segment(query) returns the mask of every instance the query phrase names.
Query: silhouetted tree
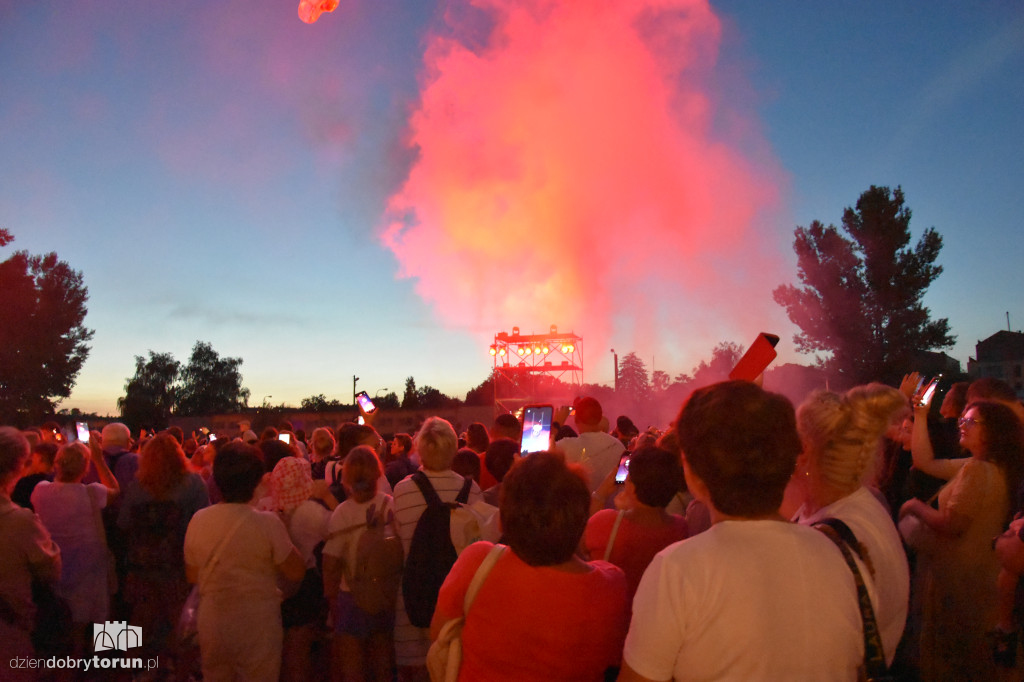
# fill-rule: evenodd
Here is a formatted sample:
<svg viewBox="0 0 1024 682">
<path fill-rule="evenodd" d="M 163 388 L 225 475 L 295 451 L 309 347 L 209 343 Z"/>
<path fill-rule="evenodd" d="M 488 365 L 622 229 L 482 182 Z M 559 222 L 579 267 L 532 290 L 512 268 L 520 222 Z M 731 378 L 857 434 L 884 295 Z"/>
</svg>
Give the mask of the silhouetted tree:
<svg viewBox="0 0 1024 682">
<path fill-rule="evenodd" d="M 950 347 L 955 341 L 946 318 L 931 320 L 921 300 L 929 285 L 942 273 L 942 267 L 935 264 L 943 241 L 934 228 L 928 228 L 914 247 L 909 247 L 911 210 L 904 205 L 903 190 L 872 186 L 859 197 L 855 208 L 846 208 L 842 220 L 842 231 L 814 220 L 808 228 L 796 227 L 794 246 L 801 286 L 783 285 L 775 289 L 774 297 L 801 331 L 793 340 L 801 353 L 827 353 L 828 357 L 818 359 L 822 366 L 842 376 L 845 384 L 855 384 L 877 380 L 894 382 L 911 367 L 912 358 L 919 351 Z"/>
<path fill-rule="evenodd" d="M 317 395 L 306 397 L 301 400 L 300 405 L 303 410 L 318 412 L 333 411 L 339 410 L 349 406 L 343 404 L 337 399 L 328 400 L 323 393 Z"/>
<path fill-rule="evenodd" d="M 406 379 L 404 392 L 401 404 L 401 409 L 416 409 L 420 406 L 419 397 L 414 378 L 411 376 Z"/>
<path fill-rule="evenodd" d="M 236 411 L 246 407 L 250 392 L 242 386 L 242 377 L 239 369 L 243 361 L 239 358 L 221 358 L 209 343 L 197 341 L 193 348 L 189 363 L 181 370 L 181 384 L 178 403 L 178 413 L 184 415 L 203 415 Z"/>
<path fill-rule="evenodd" d="M 94 334 L 84 326 L 88 293 L 80 272 L 74 270 L 52 252 L 43 256 L 33 256 L 20 250 L 0 264 L 0 422 L 21 426 L 42 421 L 44 416 L 53 412 L 57 402 L 69 396 L 90 349 L 87 344 Z M 9 244 L 14 238 L 8 230 L 0 230 L 0 247 Z"/>
<path fill-rule="evenodd" d="M 400 409 L 400 402 L 396 393 L 393 391 L 373 400 L 378 409 L 395 410 Z"/>
<path fill-rule="evenodd" d="M 148 360 L 141 356 L 135 356 L 136 366 L 135 375 L 126 381 L 124 396 L 118 399 L 117 404 L 121 414 L 122 421 L 134 431 L 142 427 L 161 429 L 168 427 L 170 415 L 176 404 L 176 382 L 180 372 L 180 363 L 169 353 L 155 353 L 150 349 Z"/>
<path fill-rule="evenodd" d="M 630 352 L 622 358 L 619 364 L 619 372 L 617 384 L 618 394 L 635 405 L 648 398 L 650 393 L 650 382 L 645 364 L 634 352 Z"/>
</svg>

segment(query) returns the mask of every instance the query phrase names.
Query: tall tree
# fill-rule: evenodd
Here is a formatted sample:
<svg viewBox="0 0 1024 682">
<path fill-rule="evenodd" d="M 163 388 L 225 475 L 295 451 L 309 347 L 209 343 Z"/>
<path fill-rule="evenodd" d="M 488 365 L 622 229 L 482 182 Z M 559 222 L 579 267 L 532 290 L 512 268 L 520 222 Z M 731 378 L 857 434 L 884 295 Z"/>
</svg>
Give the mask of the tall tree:
<svg viewBox="0 0 1024 682">
<path fill-rule="evenodd" d="M 74 270 L 52 252 L 43 256 L 32 256 L 20 250 L 0 264 L 0 423 L 23 425 L 40 422 L 45 415 L 52 412 L 57 402 L 69 396 L 90 349 L 87 344 L 94 333 L 83 325 L 88 295 L 81 273 Z M 0 247 L 9 243 L 14 238 L 7 230 L 0 230 Z"/>
<path fill-rule="evenodd" d="M 619 364 L 619 372 L 617 384 L 617 392 L 631 402 L 637 404 L 649 397 L 650 391 L 650 383 L 646 366 L 642 359 L 633 351 L 624 356 Z"/>
<path fill-rule="evenodd" d="M 240 410 L 246 406 L 250 394 L 249 390 L 243 387 L 240 369 L 243 359 L 227 357 L 222 359 L 209 343 L 197 341 L 193 348 L 189 363 L 181 370 L 181 383 L 178 400 L 178 412 L 183 415 L 206 415 Z"/>
<path fill-rule="evenodd" d="M 404 392 L 401 404 L 401 409 L 415 409 L 420 406 L 419 399 L 419 394 L 417 390 L 414 378 L 411 376 L 406 379 Z"/>
<path fill-rule="evenodd" d="M 180 372 L 180 363 L 169 353 L 155 353 L 150 349 L 148 360 L 141 356 L 135 356 L 136 366 L 135 375 L 125 383 L 125 396 L 118 399 L 117 403 L 123 421 L 134 430 L 143 427 L 161 429 L 166 428 L 172 411 L 175 405 L 177 393 L 176 381 Z"/>
<path fill-rule="evenodd" d="M 802 331 L 793 338 L 801 353 L 826 353 L 818 362 L 844 379 L 844 383 L 855 384 L 877 380 L 893 382 L 911 368 L 912 359 L 918 351 L 945 348 L 955 343 L 946 318 L 931 320 L 929 311 L 921 301 L 929 285 L 942 273 L 942 267 L 935 264 L 943 241 L 934 228 L 927 228 L 914 247 L 910 247 L 910 209 L 904 205 L 903 190 L 872 186 L 859 197 L 855 208 L 846 208 L 842 220 L 842 232 L 833 225 L 826 227 L 816 220 L 808 228 L 796 227 L 794 247 L 801 286 L 783 285 L 774 290 L 774 300 L 785 308 L 789 317 Z"/>
</svg>

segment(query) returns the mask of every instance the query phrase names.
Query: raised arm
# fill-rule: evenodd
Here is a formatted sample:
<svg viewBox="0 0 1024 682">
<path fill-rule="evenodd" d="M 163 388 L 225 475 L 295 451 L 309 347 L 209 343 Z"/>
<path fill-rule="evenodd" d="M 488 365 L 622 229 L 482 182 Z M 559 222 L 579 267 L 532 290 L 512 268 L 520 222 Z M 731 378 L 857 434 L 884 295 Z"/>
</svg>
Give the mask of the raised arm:
<svg viewBox="0 0 1024 682">
<path fill-rule="evenodd" d="M 100 445 L 101 439 L 101 434 L 97 431 L 92 431 L 90 435 L 89 444 L 90 457 L 96 469 L 99 480 L 108 490 L 108 502 L 116 496 L 120 491 L 119 484 L 107 464 Z"/>
<path fill-rule="evenodd" d="M 911 448 L 914 467 L 927 474 L 945 480 L 951 479 L 970 458 L 944 459 L 936 459 L 928 430 L 928 424 L 927 419 L 929 406 L 914 405 L 914 424 L 912 432 Z"/>
</svg>

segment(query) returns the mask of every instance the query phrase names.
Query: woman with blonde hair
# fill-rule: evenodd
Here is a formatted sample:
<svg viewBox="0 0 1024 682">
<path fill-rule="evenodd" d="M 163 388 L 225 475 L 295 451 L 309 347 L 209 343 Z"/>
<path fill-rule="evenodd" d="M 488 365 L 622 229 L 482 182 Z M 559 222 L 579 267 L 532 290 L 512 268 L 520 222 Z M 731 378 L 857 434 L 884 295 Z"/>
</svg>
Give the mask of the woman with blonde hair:
<svg viewBox="0 0 1024 682">
<path fill-rule="evenodd" d="M 78 646 L 83 647 L 88 635 L 87 629 L 91 623 L 104 622 L 108 619 L 110 602 L 111 565 L 100 511 L 120 492 L 118 482 L 109 468 L 99 447 L 100 433 L 92 432 L 89 446 L 79 442 L 62 445 L 55 458 L 56 476 L 53 482 L 40 482 L 33 491 L 31 498 L 34 509 L 60 549 L 64 564 L 58 589 L 70 604 Z M 91 460 L 101 482 L 87 484 L 81 483 Z"/>
<path fill-rule="evenodd" d="M 480 488 L 472 479 L 465 479 L 450 468 L 457 450 L 457 435 L 449 422 L 439 417 L 431 417 L 426 420 L 415 437 L 415 449 L 421 460 L 421 469 L 414 474 L 405 478 L 396 485 L 394 492 L 395 515 L 407 562 L 415 529 L 428 504 L 423 490 L 431 488 L 442 503 L 449 503 L 458 500 L 472 505 L 483 498 Z M 396 659 L 401 682 L 427 680 L 426 656 L 430 643 L 429 621 L 424 625 L 418 625 L 411 621 L 405 605 L 404 592 L 399 594 L 395 632 Z M 408 570 L 406 576 L 413 579 Z"/>
<path fill-rule="evenodd" d="M 334 628 L 332 651 L 331 679 L 337 682 L 347 682 L 366 679 L 391 682 L 394 658 L 393 634 L 395 618 L 394 605 L 374 614 L 360 608 L 352 592 L 356 554 L 361 535 L 371 526 L 383 525 L 386 535 L 394 535 L 394 513 L 393 498 L 379 489 L 383 474 L 380 461 L 371 446 L 360 445 L 350 450 L 342 465 L 342 481 L 348 496 L 332 513 L 328 526 L 328 540 L 323 549 L 324 593 L 330 606 Z"/>
<path fill-rule="evenodd" d="M 795 495 L 800 506 L 793 519 L 805 525 L 816 525 L 827 519 L 838 519 L 850 529 L 862 549 L 863 560 L 860 569 L 865 581 L 874 588 L 872 601 L 887 663 L 891 664 L 905 626 L 909 597 L 909 568 L 899 535 L 888 511 L 866 484 L 872 478 L 886 429 L 906 410 L 906 397 L 895 389 L 878 383 L 855 387 L 843 395 L 823 391 L 815 392 L 797 410 L 797 426 L 803 448 L 790 487 L 790 495 Z"/>
</svg>

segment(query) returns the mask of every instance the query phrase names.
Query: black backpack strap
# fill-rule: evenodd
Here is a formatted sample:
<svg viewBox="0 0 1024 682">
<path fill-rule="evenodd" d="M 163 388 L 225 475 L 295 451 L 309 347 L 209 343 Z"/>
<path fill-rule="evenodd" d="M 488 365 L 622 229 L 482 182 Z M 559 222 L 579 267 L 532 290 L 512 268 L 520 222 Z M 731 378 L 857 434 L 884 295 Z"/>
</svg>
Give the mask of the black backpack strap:
<svg viewBox="0 0 1024 682">
<path fill-rule="evenodd" d="M 866 551 L 847 524 L 841 520 L 837 518 L 828 517 L 816 522 L 814 526 L 825 525 L 832 529 L 839 537 L 857 556 L 869 569 L 873 575 L 874 571 L 869 558 L 866 555 Z"/>
<path fill-rule="evenodd" d="M 420 490 L 428 507 L 442 506 L 444 504 L 437 494 L 425 473 L 421 470 L 417 470 L 412 476 L 412 480 L 416 483 Z"/>
<path fill-rule="evenodd" d="M 457 496 L 455 502 L 462 504 L 466 504 L 468 501 L 468 497 L 471 490 L 473 480 L 470 476 L 469 478 L 465 478 L 463 486 Z"/>
<path fill-rule="evenodd" d="M 868 680 L 880 680 L 887 679 L 887 668 L 883 645 L 871 601 L 862 575 L 854 559 L 851 548 L 858 545 L 850 545 L 830 521 L 838 522 L 852 535 L 845 523 L 834 519 L 827 519 L 814 524 L 814 528 L 821 532 L 833 542 L 841 552 L 853 576 L 857 591 L 858 603 L 861 612 L 864 643 L 864 670 Z"/>
</svg>

